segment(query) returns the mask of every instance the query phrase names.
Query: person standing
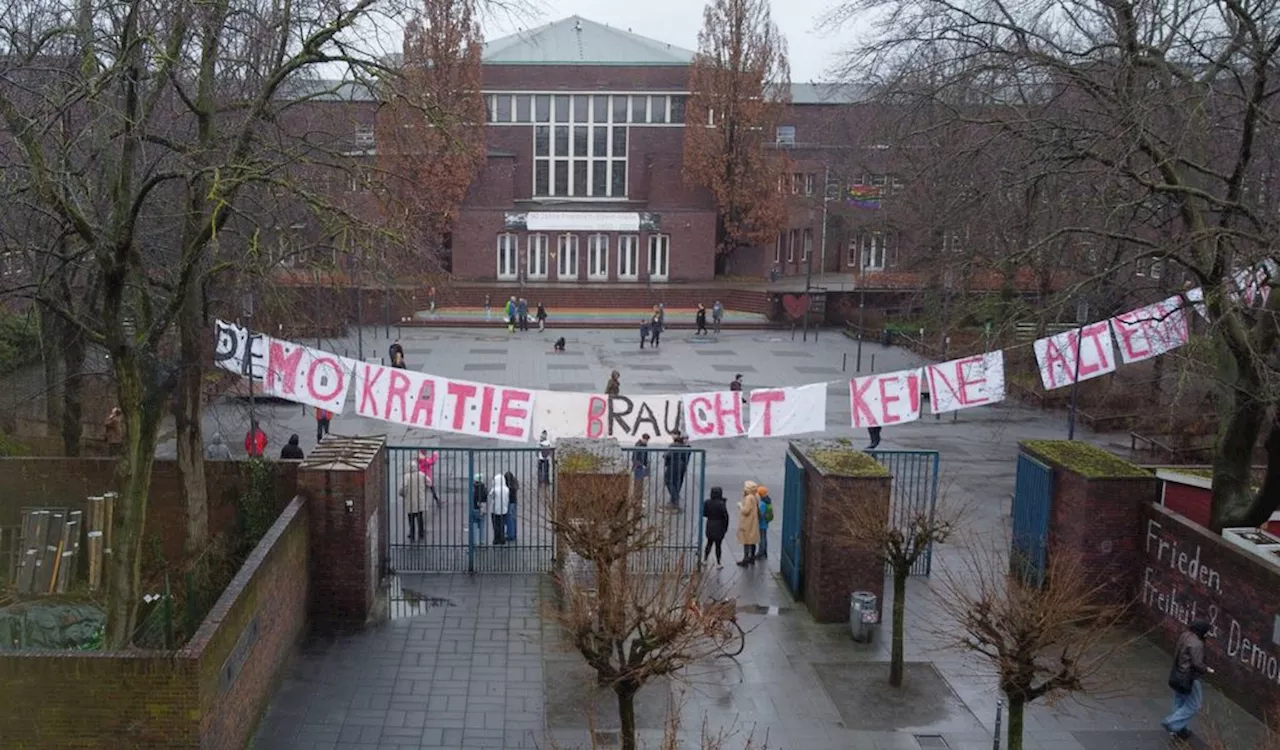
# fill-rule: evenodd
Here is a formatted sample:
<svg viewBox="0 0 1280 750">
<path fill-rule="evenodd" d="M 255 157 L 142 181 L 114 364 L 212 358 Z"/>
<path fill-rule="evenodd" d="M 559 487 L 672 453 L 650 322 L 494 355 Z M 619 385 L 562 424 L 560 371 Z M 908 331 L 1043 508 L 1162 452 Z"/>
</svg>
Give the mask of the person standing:
<svg viewBox="0 0 1280 750">
<path fill-rule="evenodd" d="M 225 442 L 223 437 L 219 432 L 213 436 L 211 443 L 206 447 L 206 458 L 217 460 L 231 460 L 232 456 L 229 447 Z"/>
<path fill-rule="evenodd" d="M 317 443 L 320 443 L 330 432 L 330 427 L 333 416 L 333 412 L 320 408 L 316 408 L 315 413 L 317 428 Z"/>
<path fill-rule="evenodd" d="M 476 545 L 485 545 L 487 537 L 487 532 L 485 526 L 485 506 L 487 502 L 489 491 L 484 482 L 482 474 L 476 473 L 473 478 L 471 498 L 470 525 L 471 537 Z"/>
<path fill-rule="evenodd" d="M 605 394 L 611 398 L 620 396 L 620 373 L 615 369 L 611 374 L 610 378 L 605 387 Z"/>
<path fill-rule="evenodd" d="M 728 529 L 729 519 L 726 502 L 721 487 L 711 487 L 710 496 L 703 504 L 703 516 L 705 520 L 705 526 L 706 546 L 703 557 L 704 564 L 714 548 L 716 559 L 717 569 L 722 569 L 722 543 Z"/>
<path fill-rule="evenodd" d="M 651 437 L 648 433 L 644 433 L 636 443 L 631 455 L 631 467 L 633 479 L 632 488 L 632 498 L 638 501 L 643 501 L 646 480 L 649 475 L 650 465 L 650 457 L 648 448 Z"/>
<path fill-rule="evenodd" d="M 420 450 L 418 456 L 418 470 L 424 476 L 426 485 L 433 500 L 438 505 L 442 504 L 434 486 L 434 482 L 433 477 L 434 467 L 439 458 L 439 453 L 434 451 L 429 454 L 424 450 Z"/>
<path fill-rule="evenodd" d="M 729 386 L 729 390 L 732 392 L 742 393 L 744 388 L 743 375 L 741 374 L 736 374 L 734 379 Z M 742 402 L 746 404 L 746 397 L 741 395 Z"/>
<path fill-rule="evenodd" d="M 683 485 L 691 458 L 688 439 L 678 429 L 672 432 L 673 440 L 672 448 L 667 451 L 664 457 L 664 483 L 669 495 L 669 510 L 673 512 L 682 512 L 680 497 Z"/>
<path fill-rule="evenodd" d="M 536 313 L 536 317 L 538 324 L 538 328 L 540 332 L 545 330 L 545 326 L 548 315 L 545 306 L 540 301 L 537 305 Z"/>
<path fill-rule="evenodd" d="M 484 300 L 485 322 L 487 323 L 491 321 L 492 308 L 491 303 L 491 295 L 486 293 Z"/>
<path fill-rule="evenodd" d="M 722 304 L 718 299 L 713 303 L 712 310 L 713 329 L 717 337 L 720 333 L 724 312 L 724 308 Z"/>
<path fill-rule="evenodd" d="M 551 474 L 553 453 L 553 449 L 546 430 L 543 430 L 540 435 L 539 442 L 538 469 L 538 479 L 540 491 L 545 488 L 549 490 L 551 483 Z"/>
<path fill-rule="evenodd" d="M 875 450 L 881 442 L 881 435 L 882 427 L 878 426 L 870 426 L 868 431 L 870 442 L 866 450 Z"/>
<path fill-rule="evenodd" d="M 527 332 L 529 325 L 529 314 L 528 303 L 525 298 L 519 298 L 517 302 L 517 316 L 519 320 L 519 324 L 521 332 Z"/>
<path fill-rule="evenodd" d="M 663 328 L 662 319 L 659 313 L 655 312 L 651 319 L 649 324 L 650 328 L 650 336 L 653 348 L 659 347 L 660 338 Z"/>
<path fill-rule="evenodd" d="M 509 498 L 508 508 L 505 518 L 505 540 L 512 543 L 516 543 L 517 533 L 518 495 L 520 485 L 513 472 L 507 471 L 504 475 L 505 484 L 508 490 Z"/>
<path fill-rule="evenodd" d="M 1211 626 L 1207 621 L 1197 620 L 1192 622 L 1179 638 L 1174 649 L 1174 656 L 1168 683 L 1173 692 L 1173 712 L 1162 720 L 1161 725 L 1173 738 L 1186 739 L 1190 737 L 1189 724 L 1203 706 L 1203 677 L 1207 674 L 1213 674 L 1214 670 L 1206 665 L 1204 659 L 1204 648 Z"/>
<path fill-rule="evenodd" d="M 739 543 L 743 545 L 743 559 L 737 563 L 740 568 L 753 564 L 759 539 L 759 509 L 760 499 L 758 493 L 758 486 L 756 482 L 748 480 L 744 483 L 743 496 L 739 504 L 738 535 Z"/>
<path fill-rule="evenodd" d="M 642 320 L 640 327 L 640 349 L 643 350 L 651 334 L 652 327 L 650 320 L 646 318 Z"/>
<path fill-rule="evenodd" d="M 114 407 L 109 414 L 104 423 L 104 432 L 110 456 L 120 456 L 123 452 L 124 429 L 123 414 L 119 407 Z"/>
<path fill-rule="evenodd" d="M 412 470 L 404 474 L 399 492 L 408 521 L 408 532 L 407 537 L 409 541 L 423 540 L 425 535 L 423 519 L 427 489 L 426 478 L 420 471 Z"/>
<path fill-rule="evenodd" d="M 282 448 L 280 456 L 281 460 L 301 460 L 305 458 L 304 453 L 300 447 L 300 439 L 297 434 L 293 434 L 289 439 L 288 443 Z"/>
<path fill-rule="evenodd" d="M 391 344 L 388 351 L 388 362 L 394 367 L 398 361 L 402 361 L 404 357 L 404 350 L 399 340 L 397 340 Z"/>
<path fill-rule="evenodd" d="M 759 509 L 759 543 L 757 559 L 767 559 L 767 551 L 768 543 L 767 534 L 769 525 L 774 518 L 773 504 L 767 487 L 762 485 L 757 488 L 757 492 L 760 498 Z"/>
<path fill-rule="evenodd" d="M 695 335 L 707 335 L 707 311 L 705 307 L 702 303 L 699 303 L 696 314 L 696 328 Z"/>
<path fill-rule="evenodd" d="M 246 435 L 245 442 L 245 446 L 246 454 L 252 458 L 260 458 L 264 457 L 266 448 L 268 444 L 268 439 L 266 434 L 259 425 L 258 421 L 255 419 L 251 421 L 250 428 Z"/>
<path fill-rule="evenodd" d="M 429 307 L 429 312 L 434 315 L 436 308 L 436 290 L 434 286 L 430 286 L 428 291 Z"/>
<path fill-rule="evenodd" d="M 488 499 L 493 531 L 493 544 L 497 546 L 505 545 L 506 517 L 509 507 L 510 494 L 502 474 L 494 475 L 492 486 L 491 484 Z"/>
<path fill-rule="evenodd" d="M 514 332 L 517 321 L 516 316 L 517 306 L 515 297 L 511 296 L 507 302 L 505 308 L 505 319 L 509 333 Z"/>
</svg>

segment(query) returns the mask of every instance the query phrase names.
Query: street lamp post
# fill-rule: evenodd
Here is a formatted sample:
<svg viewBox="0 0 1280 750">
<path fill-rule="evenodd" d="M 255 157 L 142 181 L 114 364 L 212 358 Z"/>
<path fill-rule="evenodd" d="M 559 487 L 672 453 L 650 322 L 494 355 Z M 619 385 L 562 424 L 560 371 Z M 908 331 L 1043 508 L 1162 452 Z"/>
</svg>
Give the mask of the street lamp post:
<svg viewBox="0 0 1280 750">
<path fill-rule="evenodd" d="M 824 179 L 822 195 L 822 220 L 820 233 L 821 273 L 825 266 L 825 252 L 827 236 L 828 218 L 828 204 L 831 198 L 830 193 L 829 166 L 825 166 L 824 171 Z M 811 246 L 806 251 L 806 274 L 805 293 L 809 303 L 806 307 L 805 312 L 804 335 L 803 339 L 807 342 L 807 335 L 809 324 L 809 315 L 813 305 L 812 286 L 813 270 L 812 266 L 813 254 Z M 815 342 L 818 335 L 815 327 Z"/>
</svg>

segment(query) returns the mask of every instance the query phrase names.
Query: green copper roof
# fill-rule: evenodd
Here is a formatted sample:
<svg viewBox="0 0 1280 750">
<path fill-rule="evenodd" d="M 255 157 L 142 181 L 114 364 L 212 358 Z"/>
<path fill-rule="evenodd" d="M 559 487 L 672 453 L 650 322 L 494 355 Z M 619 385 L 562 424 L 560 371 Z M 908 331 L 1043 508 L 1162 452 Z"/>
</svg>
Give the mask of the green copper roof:
<svg viewBox="0 0 1280 750">
<path fill-rule="evenodd" d="M 487 42 L 483 59 L 486 64 L 535 65 L 605 65 L 622 66 L 687 65 L 691 63 L 695 53 L 672 45 L 575 16 Z"/>
</svg>

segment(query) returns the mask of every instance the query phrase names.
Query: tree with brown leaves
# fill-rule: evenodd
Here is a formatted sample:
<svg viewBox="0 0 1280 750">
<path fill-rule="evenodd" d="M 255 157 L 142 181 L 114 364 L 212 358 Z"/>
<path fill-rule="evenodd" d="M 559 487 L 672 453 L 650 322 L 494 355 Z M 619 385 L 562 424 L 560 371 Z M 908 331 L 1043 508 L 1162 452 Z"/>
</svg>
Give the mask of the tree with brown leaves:
<svg viewBox="0 0 1280 750">
<path fill-rule="evenodd" d="M 688 665 L 717 654 L 732 636 L 721 603 L 706 604 L 703 578 L 699 570 L 688 572 L 685 559 L 659 560 L 670 546 L 669 527 L 627 491 L 626 466 L 622 458 L 561 451 L 559 490 L 549 513 L 560 549 L 569 551 L 555 577 L 562 599 L 553 616 L 596 675 L 598 684 L 609 686 L 617 696 L 622 750 L 635 750 L 637 743 L 635 699 L 642 686 L 657 678 L 675 675 Z"/>
<path fill-rule="evenodd" d="M 929 553 L 931 545 L 946 543 L 952 538 L 963 513 L 962 508 L 944 505 L 929 509 L 912 510 L 905 518 L 894 519 L 882 504 L 858 503 L 853 505 L 842 519 L 840 535 L 860 548 L 871 550 L 890 570 L 893 588 L 892 637 L 889 682 L 892 687 L 902 687 L 904 675 L 906 583 L 916 562 Z"/>
<path fill-rule="evenodd" d="M 699 49 L 690 73 L 690 90 L 685 131 L 684 174 L 686 181 L 709 189 L 715 199 L 717 214 L 716 238 L 718 274 L 725 271 L 729 257 L 736 248 L 772 243 L 786 224 L 786 199 L 779 187 L 781 178 L 788 171 L 786 155 L 768 146 L 774 142 L 776 130 L 790 97 L 790 79 L 784 39 L 771 19 L 766 0 L 714 0 L 704 10 L 704 25 L 699 35 Z"/>
<path fill-rule="evenodd" d="M 386 103 L 380 111 L 377 123 L 378 158 L 385 185 L 383 208 L 387 218 L 410 238 L 411 255 L 396 266 L 424 273 L 439 272 L 450 249 L 451 234 L 462 200 L 485 161 L 484 128 L 485 113 L 481 77 L 483 38 L 477 18 L 478 0 L 422 0 L 422 5 L 407 25 L 404 33 L 402 70 L 386 86 Z"/>
<path fill-rule="evenodd" d="M 978 544 L 969 549 L 963 565 L 943 573 L 939 604 L 950 619 L 940 634 L 954 646 L 987 661 L 998 676 L 999 686 L 1008 701 L 1007 750 L 1022 750 L 1024 717 L 1027 704 L 1042 698 L 1049 702 L 1073 693 L 1095 692 L 1103 686 L 1096 679 L 1101 668 L 1125 643 L 1115 643 L 1115 631 L 1125 607 L 1102 604 L 1104 583 L 1092 583 L 1078 561 L 1068 555 L 1052 556 L 1043 587 L 1010 571 L 1010 566 L 996 553 Z"/>
</svg>

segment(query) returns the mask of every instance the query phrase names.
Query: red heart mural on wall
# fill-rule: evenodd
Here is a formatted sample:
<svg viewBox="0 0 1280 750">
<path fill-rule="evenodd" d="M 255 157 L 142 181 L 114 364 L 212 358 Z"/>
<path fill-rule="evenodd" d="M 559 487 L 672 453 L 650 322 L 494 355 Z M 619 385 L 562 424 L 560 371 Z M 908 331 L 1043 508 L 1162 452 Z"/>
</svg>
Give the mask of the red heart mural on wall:
<svg viewBox="0 0 1280 750">
<path fill-rule="evenodd" d="M 810 295 L 806 294 L 801 295 L 787 294 L 782 297 L 783 307 L 787 314 L 794 319 L 800 318 L 810 309 L 812 302 Z"/>
</svg>

